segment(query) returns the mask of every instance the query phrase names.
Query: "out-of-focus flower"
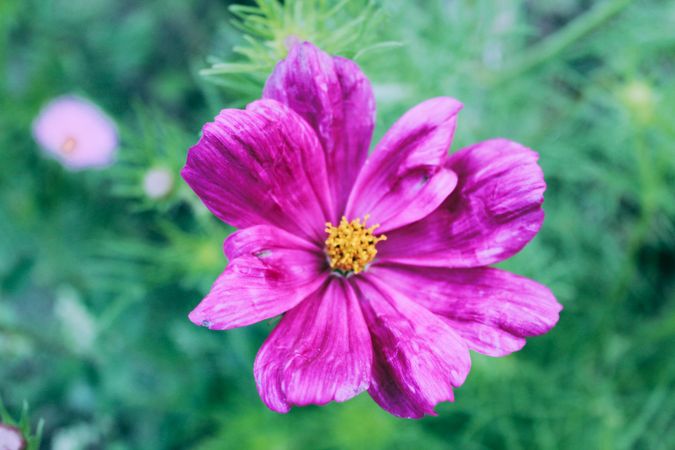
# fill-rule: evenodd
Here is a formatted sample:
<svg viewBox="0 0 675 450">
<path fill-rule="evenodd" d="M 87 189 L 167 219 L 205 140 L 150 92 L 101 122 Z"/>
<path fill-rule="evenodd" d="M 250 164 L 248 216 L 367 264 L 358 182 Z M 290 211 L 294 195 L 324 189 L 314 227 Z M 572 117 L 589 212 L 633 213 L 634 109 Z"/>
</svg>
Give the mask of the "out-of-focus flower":
<svg viewBox="0 0 675 450">
<path fill-rule="evenodd" d="M 73 96 L 62 96 L 53 100 L 46 105 L 35 120 L 33 126 L 33 134 L 35 139 L 41 147 L 68 168 L 74 170 L 106 166 L 113 163 L 118 145 L 117 129 L 113 121 L 98 107 L 89 101 Z"/>
<path fill-rule="evenodd" d="M 159 199 L 168 195 L 173 188 L 174 178 L 173 174 L 168 168 L 152 168 L 147 171 L 143 179 L 143 189 L 146 195 L 152 199 Z"/>
<path fill-rule="evenodd" d="M 543 334 L 556 324 L 561 307 L 546 286 L 489 266 L 516 254 L 536 235 L 543 221 L 542 201 L 545 185 L 535 152 L 505 139 L 487 140 L 447 156 L 461 103 L 449 97 L 433 98 L 413 108 L 392 126 L 369 157 L 368 150 L 374 126 L 375 108 L 370 82 L 353 61 L 328 55 L 309 43 L 296 45 L 267 80 L 262 100 L 251 103 L 245 110 L 226 109 L 204 127 L 201 140 L 191 148 L 182 175 L 204 204 L 223 221 L 241 229 L 227 239 L 223 250 L 231 262 L 190 317 L 194 323 L 216 330 L 235 328 L 285 314 L 256 356 L 254 371 L 259 393 L 268 408 L 286 413 L 291 406 L 344 401 L 366 390 L 381 407 L 397 416 L 415 418 L 434 413 L 436 403 L 453 400 L 453 388 L 462 385 L 470 369 L 469 349 L 497 357 L 522 349 L 526 337 Z"/>
<path fill-rule="evenodd" d="M 26 447 L 26 442 L 20 431 L 16 428 L 12 426 L 5 424 L 0 423 L 0 450 L 24 450 Z"/>
</svg>

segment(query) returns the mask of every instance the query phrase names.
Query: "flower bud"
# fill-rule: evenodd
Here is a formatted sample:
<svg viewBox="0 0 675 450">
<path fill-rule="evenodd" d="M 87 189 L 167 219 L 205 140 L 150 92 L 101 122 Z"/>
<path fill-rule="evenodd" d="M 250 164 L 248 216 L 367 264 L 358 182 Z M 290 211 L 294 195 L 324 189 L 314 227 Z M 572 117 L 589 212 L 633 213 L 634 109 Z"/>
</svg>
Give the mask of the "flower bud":
<svg viewBox="0 0 675 450">
<path fill-rule="evenodd" d="M 656 103 L 656 94 L 649 84 L 641 80 L 633 80 L 625 85 L 620 92 L 620 97 L 623 102 L 632 115 L 641 123 L 647 123 L 652 120 Z"/>
<path fill-rule="evenodd" d="M 0 423 L 0 450 L 26 450 L 26 442 L 20 431 L 16 428 L 12 426 L 5 424 Z"/>
<path fill-rule="evenodd" d="M 158 167 L 160 168 L 153 168 L 147 171 L 143 179 L 143 190 L 148 197 L 152 199 L 160 199 L 166 197 L 172 190 L 174 183 L 174 177 L 171 171 L 166 168 Z"/>
</svg>

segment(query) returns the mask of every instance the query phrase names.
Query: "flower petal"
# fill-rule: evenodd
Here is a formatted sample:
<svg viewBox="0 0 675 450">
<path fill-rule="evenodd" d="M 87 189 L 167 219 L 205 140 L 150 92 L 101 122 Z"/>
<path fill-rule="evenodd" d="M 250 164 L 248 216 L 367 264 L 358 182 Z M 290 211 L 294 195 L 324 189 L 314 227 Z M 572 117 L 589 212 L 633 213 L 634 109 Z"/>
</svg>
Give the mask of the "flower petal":
<svg viewBox="0 0 675 450">
<path fill-rule="evenodd" d="M 213 123 L 205 124 L 200 142 L 190 149 L 182 176 L 210 210 L 223 221 L 240 228 L 263 224 L 274 225 L 318 242 L 324 239 L 324 227 L 331 209 L 325 166 L 321 147 L 313 130 L 294 112 L 287 107 L 273 100 L 262 100 L 250 104 L 246 110 L 223 109 Z"/>
<path fill-rule="evenodd" d="M 229 237 L 225 244 L 226 252 L 232 259 L 225 270 L 214 283 L 208 295 L 189 315 L 190 320 L 197 325 L 205 326 L 213 330 L 222 330 L 244 326 L 276 316 L 292 308 L 309 295 L 316 291 L 326 279 L 325 260 L 318 248 L 283 230 L 269 226 L 257 226 L 240 230 Z"/>
<path fill-rule="evenodd" d="M 399 417 L 418 418 L 426 414 L 435 415 L 434 408 L 437 402 L 454 400 L 452 388 L 459 386 L 463 383 L 470 369 L 470 361 L 468 349 L 462 338 L 458 335 L 440 318 L 409 299 L 406 295 L 391 288 L 384 283 L 371 278 L 355 277 L 353 282 L 371 333 L 374 351 L 373 372 L 369 393 L 382 408 Z"/>
<path fill-rule="evenodd" d="M 357 175 L 367 156 L 375 121 L 375 102 L 370 83 L 356 63 L 344 58 L 332 57 L 308 42 L 294 45 L 286 59 L 278 63 L 273 73 L 267 81 L 263 93 L 263 97 L 277 100 L 287 105 L 305 119 L 315 131 L 325 151 L 330 187 L 334 200 L 335 209 L 331 220 L 335 222 L 344 209 L 350 190 Z"/>
<path fill-rule="evenodd" d="M 254 370 L 259 392 L 266 405 L 277 412 L 288 412 L 292 405 L 324 404 L 334 400 L 339 402 L 347 400 L 368 388 L 371 374 L 372 348 L 367 327 L 357 300 L 351 291 L 346 288 L 344 279 L 332 278 L 323 289 L 316 292 L 286 314 L 261 348 L 256 358 Z"/>
<path fill-rule="evenodd" d="M 366 162 L 355 183 L 346 208 L 346 217 L 351 218 L 364 217 L 367 213 L 371 218 L 371 222 L 380 224 L 379 232 L 388 231 L 421 219 L 437 208 L 456 186 L 456 177 L 452 170 L 442 167 L 445 163 L 456 125 L 456 116 L 463 105 L 452 98 L 442 97 L 425 101 L 413 108 L 397 121 L 382 139 Z"/>
<path fill-rule="evenodd" d="M 548 288 L 531 280 L 502 270 L 490 268 L 453 269 L 387 265 L 379 265 L 371 268 L 368 275 L 386 281 L 395 289 L 405 294 L 434 313 L 442 316 L 451 327 L 463 337 L 470 349 L 491 356 L 503 356 L 521 349 L 525 344 L 525 338 L 546 333 L 557 323 L 562 308 Z"/>
<path fill-rule="evenodd" d="M 538 154 L 516 143 L 502 139 L 493 139 L 464 149 L 451 156 L 447 164 L 459 177 L 458 186 L 441 207 L 422 220 L 388 234 L 388 239 L 378 246 L 378 260 L 425 266 L 466 267 L 484 266 L 504 260 L 521 250 L 537 233 L 543 221 L 544 214 L 541 208 L 545 186 L 542 172 L 537 162 Z"/>
</svg>

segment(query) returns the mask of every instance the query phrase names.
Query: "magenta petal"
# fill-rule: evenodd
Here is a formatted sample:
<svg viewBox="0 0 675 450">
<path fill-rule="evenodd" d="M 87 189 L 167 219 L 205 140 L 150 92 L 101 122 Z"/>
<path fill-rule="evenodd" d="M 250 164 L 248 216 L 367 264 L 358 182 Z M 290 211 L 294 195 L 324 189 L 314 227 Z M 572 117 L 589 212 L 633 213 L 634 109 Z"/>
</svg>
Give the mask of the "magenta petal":
<svg viewBox="0 0 675 450">
<path fill-rule="evenodd" d="M 494 268 L 452 269 L 388 265 L 371 267 L 368 275 L 385 281 L 397 290 L 405 294 L 434 313 L 442 316 L 451 327 L 463 337 L 470 349 L 491 356 L 502 356 L 518 350 L 525 345 L 525 338 L 546 333 L 557 323 L 562 307 L 547 287 L 523 277 Z"/>
<path fill-rule="evenodd" d="M 411 300 L 407 296 L 383 283 L 356 277 L 354 283 L 370 330 L 374 349 L 373 372 L 369 393 L 382 408 L 399 417 L 418 418 L 426 414 L 435 415 L 434 409 L 437 402 L 454 400 L 452 388 L 459 386 L 463 383 L 470 369 L 470 361 L 468 349 L 462 338 L 456 333 L 440 318 Z"/>
<path fill-rule="evenodd" d="M 322 247 L 312 243 L 302 238 L 275 227 L 267 225 L 259 225 L 239 230 L 233 233 L 225 240 L 223 248 L 226 256 L 230 261 L 243 256 L 268 256 L 269 249 L 278 248 L 294 250 L 302 250 L 315 254 L 318 259 L 326 259 Z"/>
<path fill-rule="evenodd" d="M 240 230 L 229 237 L 225 244 L 226 253 L 232 258 L 225 270 L 215 282 L 206 298 L 190 313 L 189 318 L 193 323 L 215 330 L 221 330 L 244 326 L 276 316 L 292 308 L 319 288 L 326 278 L 324 258 L 317 248 L 282 230 L 269 226 L 258 226 Z"/>
<path fill-rule="evenodd" d="M 328 171 L 330 188 L 333 196 L 335 209 L 331 220 L 335 221 L 344 209 L 351 188 L 359 170 L 367 156 L 375 120 L 375 103 L 370 83 L 356 63 L 347 59 L 330 56 L 310 43 L 306 42 L 294 46 L 285 60 L 279 62 L 265 85 L 263 97 L 277 100 L 287 105 L 305 119 L 315 131 L 324 149 Z"/>
<path fill-rule="evenodd" d="M 186 165 L 181 175 L 212 212 L 222 220 L 238 228 L 267 224 L 276 226 L 318 242 L 324 239 L 324 226 L 332 209 L 322 149 L 313 130 L 294 112 L 287 107 L 273 100 L 262 100 L 250 104 L 246 110 L 222 110 L 213 123 L 205 124 L 200 142 L 190 149 Z"/>
<path fill-rule="evenodd" d="M 437 208 L 453 190 L 456 184 L 455 174 L 444 166 L 455 129 L 456 116 L 463 105 L 452 98 L 442 97 L 428 100 L 414 107 L 395 123 L 385 135 L 365 164 L 356 181 L 347 205 L 346 215 L 349 219 L 370 215 L 370 223 L 380 223 L 379 233 L 388 231 L 421 219 Z"/>
<path fill-rule="evenodd" d="M 368 388 L 371 374 L 372 349 L 367 327 L 357 300 L 347 288 L 343 279 L 333 277 L 323 290 L 318 291 L 287 313 L 263 345 L 256 358 L 254 370 L 259 392 L 266 406 L 278 412 L 288 412 L 292 405 L 324 404 L 333 401 L 346 401 Z"/>
<path fill-rule="evenodd" d="M 387 234 L 388 239 L 378 246 L 378 260 L 425 266 L 464 267 L 478 267 L 501 261 L 520 251 L 537 233 L 543 221 L 544 214 L 541 208 L 545 186 L 542 172 L 537 162 L 538 154 L 516 143 L 502 139 L 493 139 L 464 149 L 451 156 L 446 166 L 458 175 L 458 186 L 441 207 L 422 220 Z"/>
</svg>

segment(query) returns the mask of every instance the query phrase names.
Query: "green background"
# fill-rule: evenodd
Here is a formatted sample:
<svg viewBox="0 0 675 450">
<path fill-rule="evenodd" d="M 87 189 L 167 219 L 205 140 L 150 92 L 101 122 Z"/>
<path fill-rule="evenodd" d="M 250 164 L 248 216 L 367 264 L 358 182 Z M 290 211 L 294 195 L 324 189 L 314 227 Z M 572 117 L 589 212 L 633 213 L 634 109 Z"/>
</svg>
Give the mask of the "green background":
<svg viewBox="0 0 675 450">
<path fill-rule="evenodd" d="M 45 419 L 43 448 L 70 449 L 615 449 L 675 449 L 675 27 L 675 2 L 659 0 L 568 0 L 552 2 L 504 0 L 406 1 L 287 2 L 285 9 L 262 2 L 271 12 L 236 29 L 227 2 L 200 0 L 1 0 L 0 11 L 0 397 L 16 415 L 25 399 L 31 406 L 32 423 Z M 284 416 L 268 411 L 258 398 L 251 370 L 256 351 L 273 326 L 272 321 L 229 332 L 212 332 L 189 323 L 187 316 L 225 265 L 220 246 L 231 229 L 208 214 L 178 177 L 188 147 L 197 141 L 201 126 L 221 109 L 255 98 L 274 61 L 284 53 L 283 39 L 290 34 L 313 40 L 329 51 L 356 58 L 376 88 L 379 136 L 409 107 L 431 96 L 450 95 L 464 102 L 453 149 L 495 136 L 511 138 L 539 151 L 547 185 L 544 228 L 525 250 L 501 266 L 550 286 L 564 307 L 559 324 L 546 336 L 532 339 L 521 352 L 497 360 L 472 353 L 473 369 L 453 404 L 438 405 L 438 416 L 416 421 L 397 419 L 380 410 L 365 394 L 347 403 L 297 409 Z M 31 123 L 46 100 L 72 92 L 94 100 L 117 121 L 122 138 L 118 163 L 105 170 L 69 172 L 43 154 L 31 137 Z M 152 167 L 166 168 L 175 175 L 173 190 L 161 199 L 148 199 L 141 186 L 144 175 Z M 242 37 L 253 33 L 255 46 Z M 232 52 L 238 44 L 250 51 Z"/>
</svg>

